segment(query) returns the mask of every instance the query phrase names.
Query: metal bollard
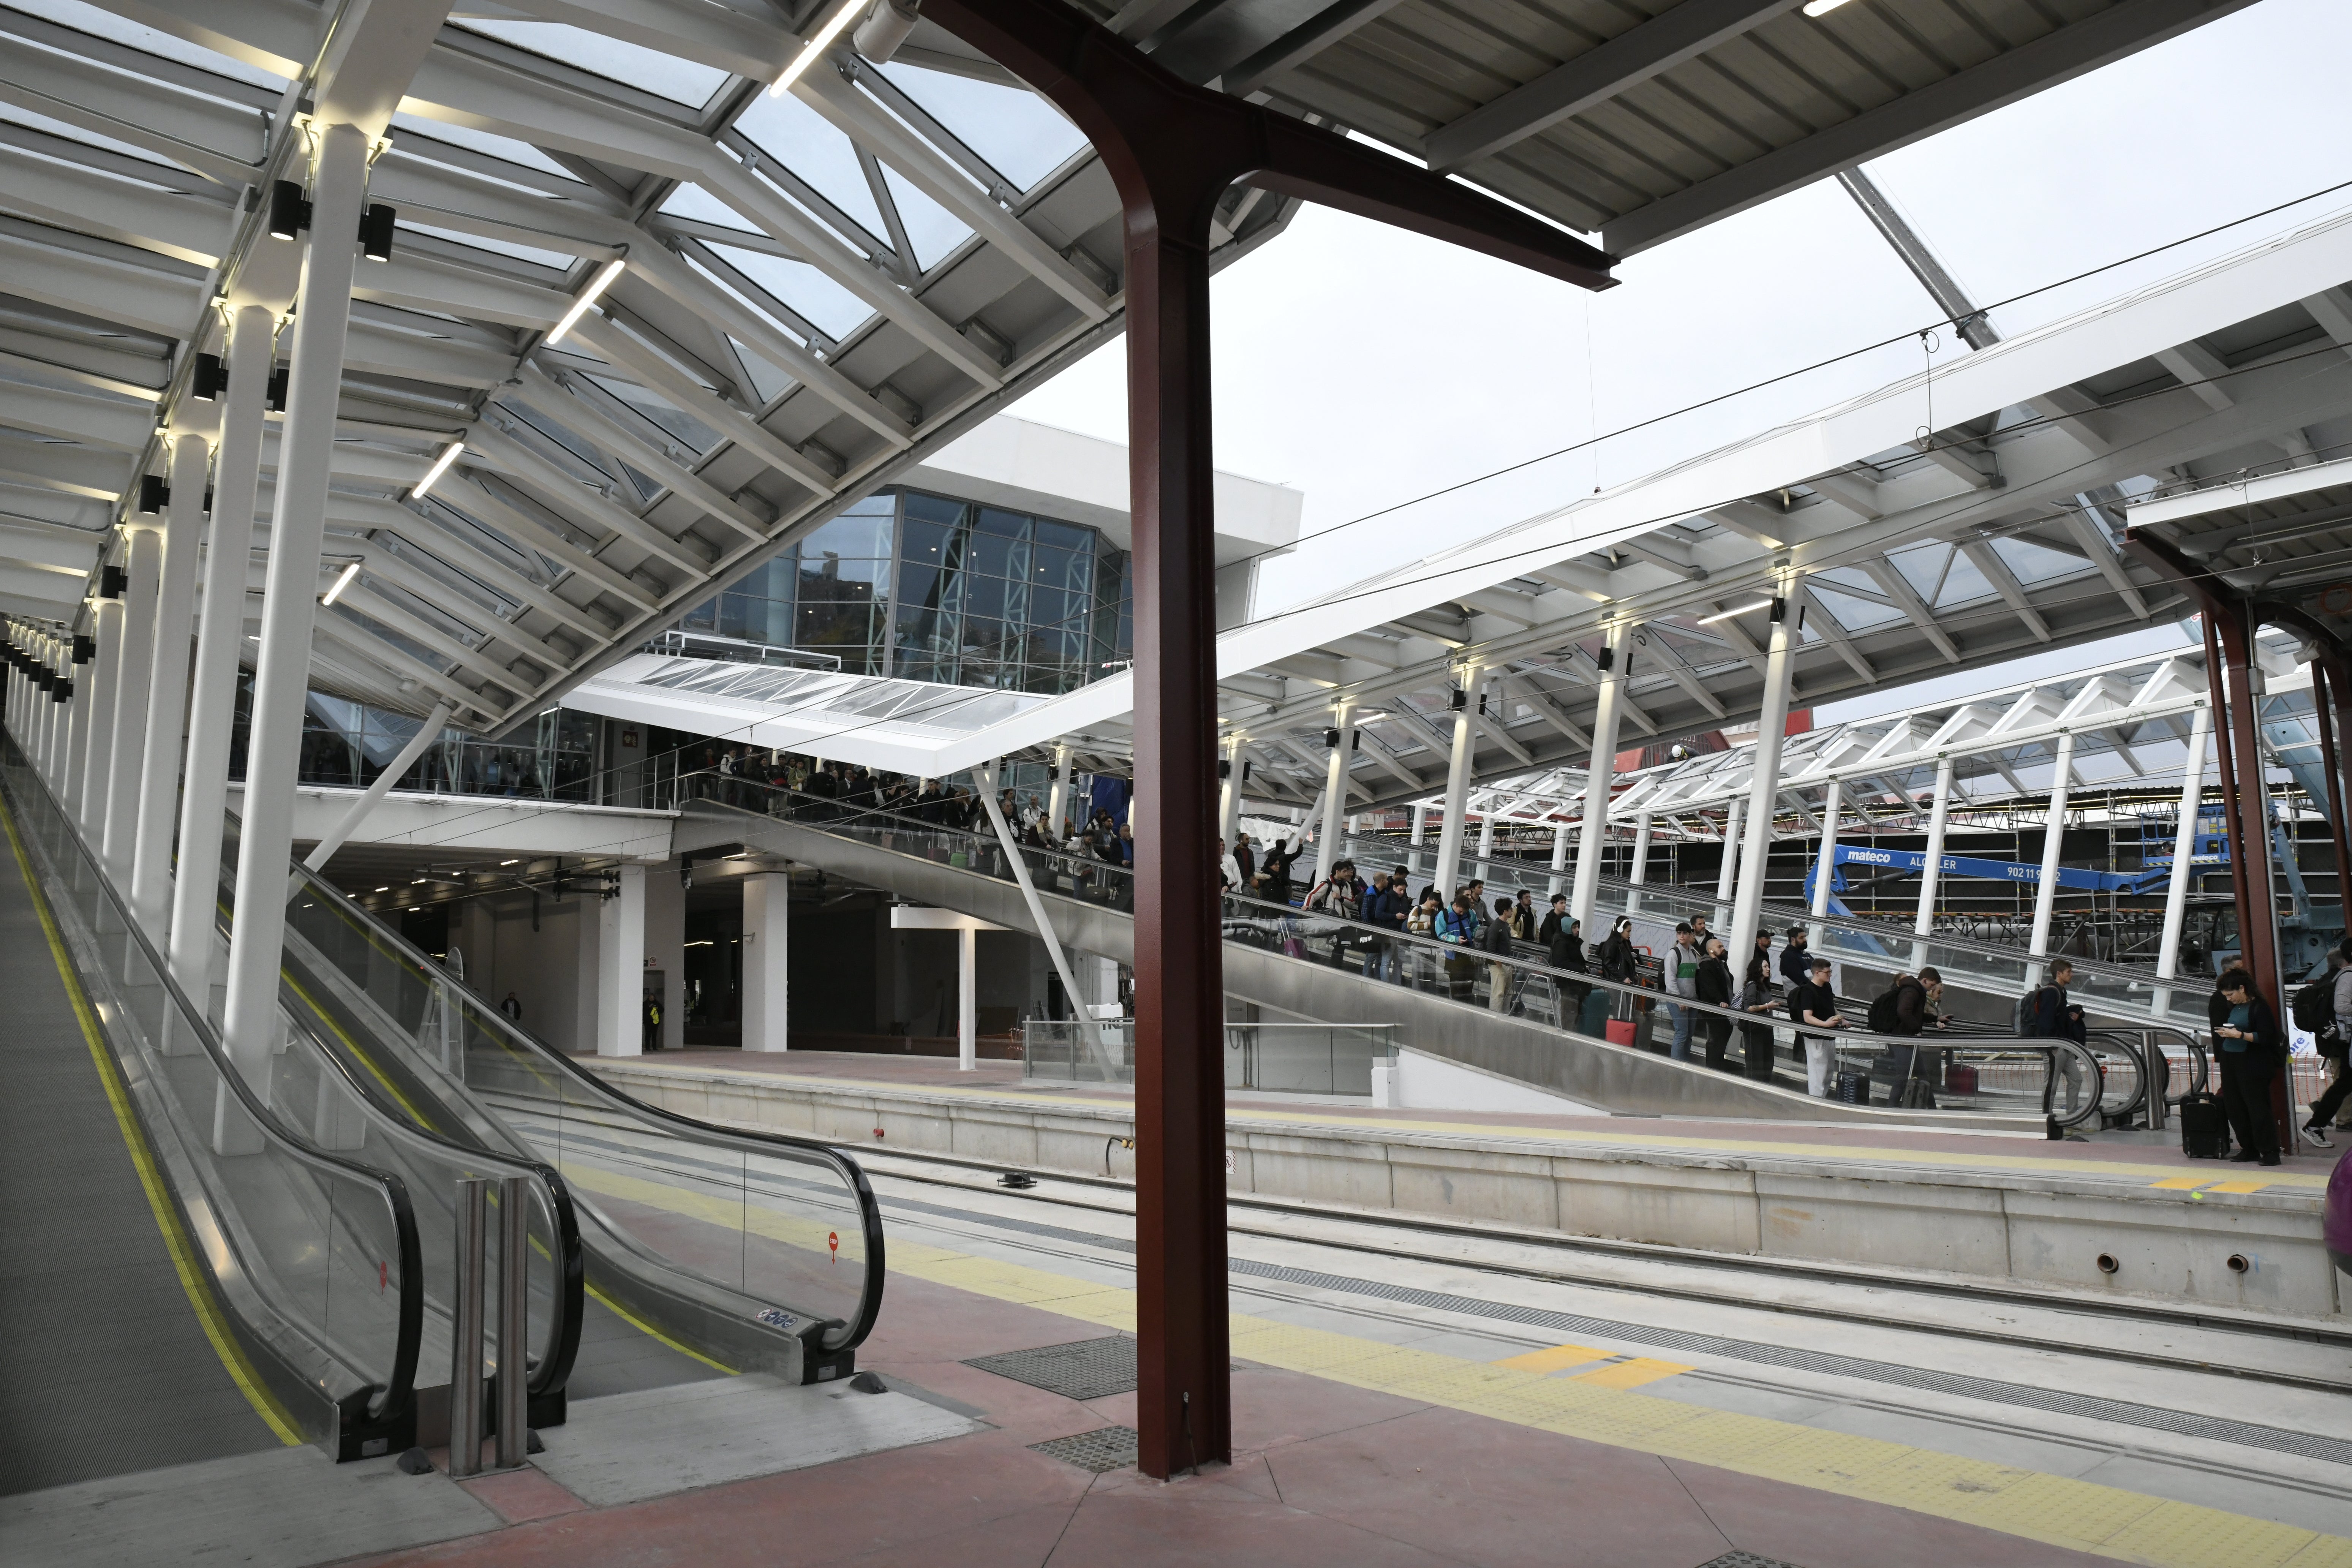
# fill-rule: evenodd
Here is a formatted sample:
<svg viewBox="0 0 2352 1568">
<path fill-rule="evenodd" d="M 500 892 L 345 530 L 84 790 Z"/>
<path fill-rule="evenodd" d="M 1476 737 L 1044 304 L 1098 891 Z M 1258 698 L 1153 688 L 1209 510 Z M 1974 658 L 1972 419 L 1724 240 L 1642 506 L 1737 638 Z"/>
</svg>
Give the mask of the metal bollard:
<svg viewBox="0 0 2352 1568">
<path fill-rule="evenodd" d="M 488 1178 L 467 1178 L 457 1181 L 455 1222 L 456 1248 L 452 1310 L 452 1371 L 449 1399 L 449 1475 L 457 1478 L 479 1474 L 483 1409 L 484 1295 L 487 1242 Z"/>
<path fill-rule="evenodd" d="M 520 1175 L 506 1177 L 501 1184 L 500 1218 L 498 1407 L 496 1465 L 500 1469 L 517 1468 L 526 1463 L 528 1433 L 528 1222 L 531 1205 L 530 1178 Z"/>
</svg>

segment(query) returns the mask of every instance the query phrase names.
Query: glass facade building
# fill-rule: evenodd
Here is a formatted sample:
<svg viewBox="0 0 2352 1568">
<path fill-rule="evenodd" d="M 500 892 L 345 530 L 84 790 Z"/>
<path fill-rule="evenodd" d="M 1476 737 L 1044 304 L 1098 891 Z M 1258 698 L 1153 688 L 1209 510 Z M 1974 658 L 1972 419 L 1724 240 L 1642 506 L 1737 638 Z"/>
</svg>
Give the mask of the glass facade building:
<svg viewBox="0 0 2352 1568">
<path fill-rule="evenodd" d="M 1090 527 L 908 489 L 867 498 L 764 564 L 740 584 L 688 612 L 680 629 L 838 657 L 844 672 L 1048 693 L 1068 692 L 1127 659 L 1131 648 L 1131 558 Z"/>
</svg>

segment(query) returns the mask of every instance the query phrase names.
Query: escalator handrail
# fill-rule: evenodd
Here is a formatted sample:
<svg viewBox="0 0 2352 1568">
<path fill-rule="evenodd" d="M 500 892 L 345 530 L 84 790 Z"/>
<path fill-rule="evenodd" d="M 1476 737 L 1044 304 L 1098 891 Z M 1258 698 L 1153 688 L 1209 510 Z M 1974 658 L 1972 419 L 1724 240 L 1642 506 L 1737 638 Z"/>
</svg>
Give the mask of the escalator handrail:
<svg viewBox="0 0 2352 1568">
<path fill-rule="evenodd" d="M 386 1103 L 380 1088 L 362 1079 L 338 1051 L 322 1042 L 316 1042 L 316 1055 L 324 1059 L 349 1092 L 373 1109 L 400 1134 L 434 1146 L 457 1163 L 488 1168 L 505 1174 L 536 1176 L 544 1189 L 554 1230 L 559 1275 L 553 1298 L 560 1314 L 547 1354 L 530 1378 L 528 1392 L 539 1396 L 562 1392 L 576 1362 L 585 1311 L 584 1248 L 568 1182 L 552 1164 L 478 1145 L 464 1144 L 423 1123 L 401 1107 Z M 313 1013 L 320 1009 L 306 998 Z"/>
<path fill-rule="evenodd" d="M 1245 918 L 1349 928 L 1373 939 L 1415 947 L 1439 956 L 1466 957 L 1481 963 L 1499 963 L 1518 971 L 1609 991 L 1650 1002 L 1660 1002 L 1740 1023 L 1766 1023 L 1811 1037 L 1867 1043 L 1851 1047 L 1857 1054 L 1874 1054 L 1904 1043 L 1925 1044 L 1930 1048 L 2037 1055 L 2044 1059 L 2045 1083 L 2056 1080 L 2056 1058 L 2062 1051 L 2084 1049 L 2076 1041 L 2007 1036 L 1969 1037 L 1965 1041 L 1927 1036 L 1889 1036 L 1851 1026 L 1830 1028 L 1794 1023 L 1781 1014 L 1751 1014 L 1606 978 L 1596 972 L 1567 971 L 1519 956 L 1451 944 L 1393 928 L 1370 925 L 1318 910 L 1311 911 L 1227 892 L 1222 896 L 1225 905 L 1246 905 Z M 706 776 L 838 809 L 845 813 L 845 826 L 862 818 L 888 817 L 908 831 L 964 837 L 1001 854 L 1003 845 L 992 837 L 908 818 L 882 808 L 866 805 L 842 806 L 840 803 L 742 778 L 718 774 L 686 774 L 679 779 Z M 747 807 L 705 797 L 682 803 L 823 833 L 837 824 L 798 817 L 777 818 Z M 1024 844 L 1019 847 L 1024 856 L 1048 856 L 1131 876 L 1126 868 L 1094 862 Z M 2096 1111 L 2095 1096 L 2087 1108 L 2060 1124 L 2070 1127 Z M 1518 1021 L 1538 1028 L 1548 1026 L 1522 1016 Z M 971 874 L 997 879 L 974 868 Z M 1572 1033 L 1561 1026 L 1553 1032 Z M 881 853 L 904 853 L 894 848 Z"/>
<path fill-rule="evenodd" d="M 785 1133 L 721 1127 L 636 1099 L 520 1027 L 467 984 L 453 977 L 394 929 L 299 862 L 289 862 L 294 877 L 363 922 L 372 940 L 379 941 L 428 980 L 465 996 L 480 1026 L 524 1047 L 521 1055 L 551 1063 L 593 1097 L 622 1108 L 631 1115 L 687 1134 L 692 1141 L 772 1157 L 777 1151 L 833 1168 L 852 1190 L 858 1209 L 866 1277 L 861 1290 L 859 1317 L 836 1339 L 824 1339 L 820 1347 L 828 1353 L 856 1348 L 870 1334 L 877 1319 L 886 1276 L 884 1235 L 877 1199 L 860 1163 L 836 1146 Z"/>
<path fill-rule="evenodd" d="M 95 876 L 97 886 L 147 962 L 179 1016 L 257 1128 L 296 1162 L 379 1191 L 392 1214 L 401 1268 L 397 1336 L 388 1379 L 370 1414 L 378 1418 L 397 1418 L 412 1408 L 424 1327 L 424 1269 L 420 1230 L 404 1181 L 397 1174 L 320 1147 L 280 1121 L 274 1110 L 257 1096 L 228 1056 L 206 1014 L 194 1005 L 142 928 L 132 918 L 71 816 L 63 810 L 13 735 L 6 738 L 12 766 L 0 774 L 12 793 L 18 793 L 18 777 L 29 777 L 47 800 L 51 815 Z"/>
</svg>

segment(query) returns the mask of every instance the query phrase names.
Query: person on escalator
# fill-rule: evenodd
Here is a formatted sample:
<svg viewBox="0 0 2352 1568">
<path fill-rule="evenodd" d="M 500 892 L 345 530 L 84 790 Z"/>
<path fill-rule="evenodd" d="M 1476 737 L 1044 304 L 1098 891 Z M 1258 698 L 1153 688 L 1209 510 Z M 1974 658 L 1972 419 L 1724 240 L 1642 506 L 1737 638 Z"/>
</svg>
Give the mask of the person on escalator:
<svg viewBox="0 0 2352 1568">
<path fill-rule="evenodd" d="M 1769 1019 L 1778 1005 L 1774 994 L 1769 933 L 1759 932 L 1758 945 L 1748 964 L 1736 1005 L 1750 1018 L 1739 1024 L 1747 1077 L 1753 1080 L 1770 1081 L 1774 1069 L 1773 1027 Z"/>
<path fill-rule="evenodd" d="M 1824 956 L 1811 959 L 1805 983 L 1790 986 L 1787 1004 L 1791 1022 L 1801 1027 L 1798 1037 L 1806 1061 L 1809 1095 L 1823 1099 L 1829 1094 L 1831 1069 L 1835 1057 L 1832 1037 L 1801 1033 L 1803 1026 L 1841 1029 L 1846 1026 L 1831 984 L 1832 962 Z"/>
<path fill-rule="evenodd" d="M 1729 1007 L 1735 1000 L 1732 974 L 1726 960 L 1725 945 L 1720 938 L 1708 938 L 1704 944 L 1704 954 L 1695 976 L 1696 999 L 1715 1007 Z M 1698 1026 L 1703 1033 L 1705 1058 L 1709 1069 L 1723 1071 L 1731 1026 L 1731 1019 L 1710 1012 L 1698 1017 Z"/>
<path fill-rule="evenodd" d="M 2252 978 L 2245 970 L 2234 967 L 2219 977 L 2218 993 L 2229 1010 L 2213 1030 L 2221 1068 L 2221 1095 L 2240 1149 L 2230 1160 L 2274 1166 L 2282 1163 L 2271 1100 L 2271 1079 L 2286 1060 L 2285 1042 L 2268 1003 L 2256 992 Z"/>
<path fill-rule="evenodd" d="M 2083 1043 L 2087 1041 L 2087 1024 L 2083 1007 L 2071 1003 L 2067 992 L 2074 973 L 2071 962 L 2060 958 L 2052 966 L 2048 981 L 2028 999 L 2025 1035 L 2041 1038 L 2062 1037 Z M 2083 1089 L 2084 1068 L 2075 1053 L 2061 1052 L 2055 1061 L 2065 1086 L 2065 1111 L 2070 1116 L 2077 1110 Z"/>
<path fill-rule="evenodd" d="M 1555 912 L 1546 919 L 1551 929 L 1546 944 L 1548 961 L 1551 968 L 1580 975 L 1588 972 L 1588 962 L 1581 936 L 1580 922 L 1566 915 L 1564 895 L 1554 899 Z M 1584 1005 L 1595 989 L 1589 983 L 1570 980 L 1558 982 L 1561 998 L 1560 1021 L 1565 1027 L 1574 1019 L 1580 1025 Z"/>
<path fill-rule="evenodd" d="M 1509 963 L 1498 961 L 1510 957 L 1515 939 L 1512 900 L 1497 899 L 1494 904 L 1495 917 L 1481 932 L 1481 945 L 1493 957 L 1488 963 L 1490 985 L 1489 1006 L 1496 1013 L 1509 1013 L 1512 1009 L 1512 994 L 1515 971 Z"/>
<path fill-rule="evenodd" d="M 1786 985 L 1792 987 L 1810 984 L 1811 957 L 1807 949 L 1809 929 L 1802 925 L 1791 925 L 1787 931 L 1787 943 L 1780 961 L 1780 972 Z"/>
<path fill-rule="evenodd" d="M 2315 1049 L 2331 1072 L 2331 1083 L 2309 1106 L 2309 1117 L 2300 1129 L 2305 1141 L 2319 1148 L 2332 1147 L 2326 1130 L 2352 1092 L 2352 1071 L 2347 1071 L 2347 1044 L 2352 1042 L 2352 957 L 2340 947 L 2329 953 L 2331 1016 L 2326 1027 L 2316 1036 Z"/>
<path fill-rule="evenodd" d="M 1628 985 L 1634 983 L 1636 973 L 1635 953 L 1632 937 L 1632 918 L 1619 916 L 1609 935 L 1600 945 L 1598 955 L 1599 970 L 1603 979 Z M 1625 993 L 1600 987 L 1586 1003 L 1582 1033 L 1605 1037 L 1607 1021 L 1612 1016 L 1632 1018 L 1632 998 Z"/>
</svg>

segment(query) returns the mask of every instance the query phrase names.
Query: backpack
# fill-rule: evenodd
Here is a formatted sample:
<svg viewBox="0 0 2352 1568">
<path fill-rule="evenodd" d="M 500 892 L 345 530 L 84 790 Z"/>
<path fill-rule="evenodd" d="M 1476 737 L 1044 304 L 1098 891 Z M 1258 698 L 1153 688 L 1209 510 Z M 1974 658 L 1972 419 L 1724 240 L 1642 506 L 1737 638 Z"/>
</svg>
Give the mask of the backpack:
<svg viewBox="0 0 2352 1568">
<path fill-rule="evenodd" d="M 2019 998 L 2014 1005 L 2012 1021 L 2013 1034 L 2019 1037 L 2038 1037 L 2041 1033 L 2039 1024 L 2039 999 L 2049 987 L 2038 987 Z"/>
<path fill-rule="evenodd" d="M 2292 1020 L 2296 1028 L 2316 1035 L 2323 1031 L 2333 1019 L 2332 984 L 2305 984 L 2295 993 L 2289 1005 Z"/>
<path fill-rule="evenodd" d="M 1897 1030 L 1897 990 L 1891 987 L 1870 1002 L 1866 1018 L 1867 1026 L 1873 1033 L 1892 1034 Z"/>
</svg>

